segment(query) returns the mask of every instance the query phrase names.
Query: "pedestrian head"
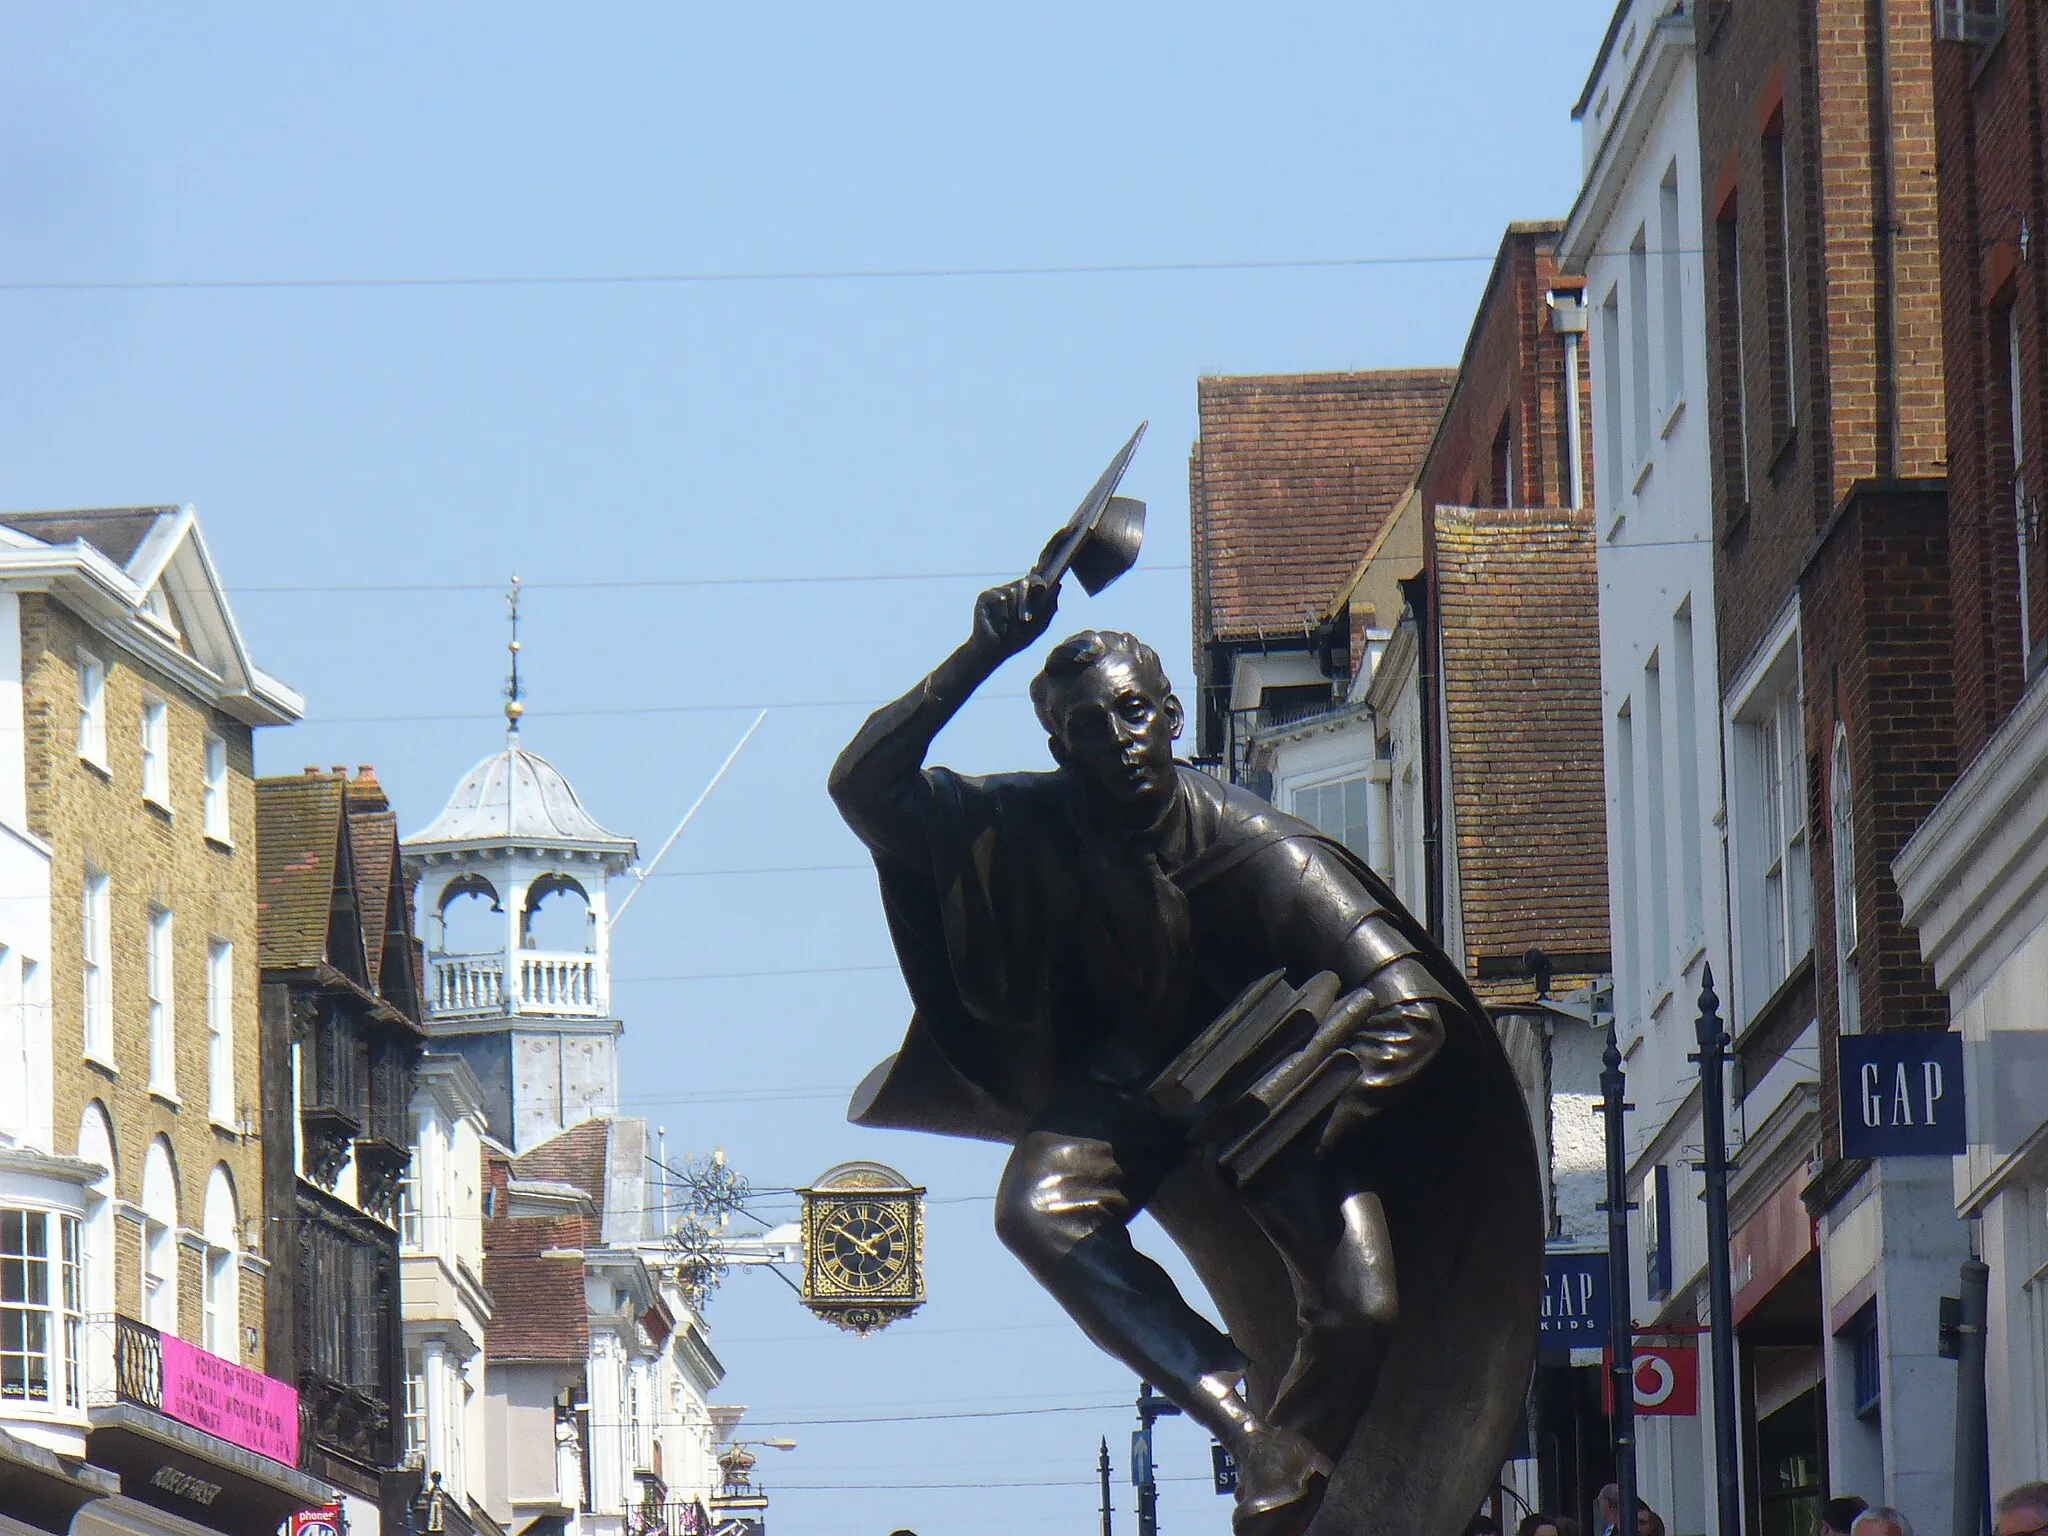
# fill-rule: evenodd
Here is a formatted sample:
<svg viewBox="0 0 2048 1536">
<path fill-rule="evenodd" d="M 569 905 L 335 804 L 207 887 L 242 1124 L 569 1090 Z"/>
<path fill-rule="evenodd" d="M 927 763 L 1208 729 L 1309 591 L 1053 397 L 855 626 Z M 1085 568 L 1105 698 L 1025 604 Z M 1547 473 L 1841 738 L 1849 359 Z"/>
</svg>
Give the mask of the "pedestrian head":
<svg viewBox="0 0 2048 1536">
<path fill-rule="evenodd" d="M 1824 1504 L 1822 1514 L 1822 1531 L 1825 1536 L 1848 1536 L 1856 1518 L 1868 1508 L 1868 1501 L 1857 1495 L 1851 1494 L 1830 1499 Z"/>
<path fill-rule="evenodd" d="M 1498 1524 L 1488 1515 L 1482 1513 L 1474 1516 L 1465 1529 L 1465 1536 L 1502 1536 Z"/>
<path fill-rule="evenodd" d="M 1888 1506 L 1866 1508 L 1855 1519 L 1851 1527 L 1851 1536 L 1913 1536 L 1912 1527 L 1902 1512 Z"/>
<path fill-rule="evenodd" d="M 1664 1523 L 1658 1514 L 1639 1501 L 1637 1509 L 1637 1536 L 1667 1536 Z"/>
<path fill-rule="evenodd" d="M 1561 1536 L 1557 1517 L 1540 1513 L 1531 1513 L 1523 1518 L 1518 1527 L 1516 1536 Z"/>
<path fill-rule="evenodd" d="M 2032 1482 L 2017 1486 L 2000 1497 L 1996 1505 L 1996 1536 L 2035 1536 L 2048 1530 L 2048 1483 Z"/>
<path fill-rule="evenodd" d="M 1088 630 L 1055 645 L 1029 689 L 1035 712 L 1048 733 L 1054 759 L 1079 777 L 1088 793 L 1129 820 L 1142 822 L 1161 812 L 1177 784 L 1172 748 L 1184 725 L 1184 714 L 1155 651 L 1144 642 L 1125 632 Z"/>
<path fill-rule="evenodd" d="M 1609 1483 L 1600 1489 L 1595 1501 L 1595 1511 L 1596 1523 L 1603 1533 L 1618 1524 L 1620 1508 L 1619 1488 L 1615 1483 Z"/>
<path fill-rule="evenodd" d="M 1576 1518 L 1568 1515 L 1560 1515 L 1554 1518 L 1558 1536 L 1583 1536 L 1581 1524 Z"/>
</svg>

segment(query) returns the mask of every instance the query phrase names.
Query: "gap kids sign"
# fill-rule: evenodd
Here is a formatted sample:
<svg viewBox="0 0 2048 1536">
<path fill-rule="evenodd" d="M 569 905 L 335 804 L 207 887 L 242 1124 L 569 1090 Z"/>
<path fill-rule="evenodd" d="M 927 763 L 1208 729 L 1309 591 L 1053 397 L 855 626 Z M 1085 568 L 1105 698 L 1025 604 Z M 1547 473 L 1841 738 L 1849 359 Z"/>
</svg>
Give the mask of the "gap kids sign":
<svg viewBox="0 0 2048 1536">
<path fill-rule="evenodd" d="M 162 1382 L 162 1412 L 169 1417 L 248 1450 L 291 1466 L 297 1464 L 299 1444 L 298 1396 L 287 1384 L 197 1348 L 166 1332 L 161 1338 Z"/>
<path fill-rule="evenodd" d="M 1539 1326 L 1539 1345 L 1548 1350 L 1601 1346 L 1606 1337 L 1609 1319 L 1607 1254 L 1603 1252 L 1550 1252 L 1545 1255 L 1545 1287 Z"/>
<path fill-rule="evenodd" d="M 1966 1146 L 1963 1046 L 1960 1034 L 1944 1030 L 1913 1030 L 1839 1036 L 1838 1081 L 1844 1158 L 1865 1158 L 1962 1154 Z"/>
</svg>

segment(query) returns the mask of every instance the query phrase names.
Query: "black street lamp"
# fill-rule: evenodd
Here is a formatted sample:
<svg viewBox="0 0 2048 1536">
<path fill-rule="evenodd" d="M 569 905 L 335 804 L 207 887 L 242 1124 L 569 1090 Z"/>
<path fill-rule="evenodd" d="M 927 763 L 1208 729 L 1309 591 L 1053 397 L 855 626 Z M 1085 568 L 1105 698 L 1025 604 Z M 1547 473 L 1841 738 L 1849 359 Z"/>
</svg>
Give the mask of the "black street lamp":
<svg viewBox="0 0 2048 1536">
<path fill-rule="evenodd" d="M 1729 1269 L 1728 1190 L 1724 1089 L 1724 1069 L 1731 1041 L 1720 1019 L 1710 964 L 1705 964 L 1696 1025 L 1701 1091 L 1704 1195 L 1707 1224 L 1707 1267 L 1716 1462 L 1717 1536 L 1741 1536 L 1741 1496 L 1737 1456 L 1737 1420 L 1732 1289 Z"/>
<path fill-rule="evenodd" d="M 1610 1015 L 1600 1080 L 1604 1098 L 1606 1149 L 1609 1298 L 1609 1366 L 1615 1472 L 1619 1509 L 1616 1536 L 1634 1536 L 1637 1495 L 1632 1311 L 1628 1238 L 1627 1159 L 1625 1138 L 1626 1084 L 1614 1023 Z"/>
</svg>

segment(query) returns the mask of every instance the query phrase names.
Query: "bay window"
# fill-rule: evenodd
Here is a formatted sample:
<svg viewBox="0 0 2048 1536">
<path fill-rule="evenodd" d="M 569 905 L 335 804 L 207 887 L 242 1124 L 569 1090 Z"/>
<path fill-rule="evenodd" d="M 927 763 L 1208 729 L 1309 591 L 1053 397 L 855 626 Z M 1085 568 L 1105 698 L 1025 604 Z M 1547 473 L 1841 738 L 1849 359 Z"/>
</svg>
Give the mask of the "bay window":
<svg viewBox="0 0 2048 1536">
<path fill-rule="evenodd" d="M 74 1215 L 36 1210 L 0 1209 L 0 1401 L 81 1407 L 83 1397 L 80 1355 L 83 1340 L 84 1284 L 80 1222 Z"/>
</svg>

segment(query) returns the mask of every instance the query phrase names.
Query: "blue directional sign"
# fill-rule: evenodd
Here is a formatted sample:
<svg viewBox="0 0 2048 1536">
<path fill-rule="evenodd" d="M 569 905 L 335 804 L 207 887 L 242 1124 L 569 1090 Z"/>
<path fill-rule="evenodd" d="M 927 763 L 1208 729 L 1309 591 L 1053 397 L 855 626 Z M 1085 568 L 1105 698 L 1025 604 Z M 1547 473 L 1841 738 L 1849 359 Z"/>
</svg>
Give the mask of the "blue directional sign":
<svg viewBox="0 0 2048 1536">
<path fill-rule="evenodd" d="M 1838 1075 L 1843 1156 L 1849 1159 L 1962 1154 L 1967 1144 L 1962 1037 L 1948 1030 L 1910 1030 L 1839 1036 Z"/>
<path fill-rule="evenodd" d="M 1539 1331 L 1539 1345 L 1548 1350 L 1601 1346 L 1606 1342 L 1609 1318 L 1608 1260 L 1605 1252 L 1552 1252 L 1545 1255 L 1545 1283 Z"/>
<path fill-rule="evenodd" d="M 1219 1495 L 1236 1493 L 1238 1480 L 1238 1469 L 1230 1451 L 1219 1443 L 1212 1442 L 1212 1469 L 1214 1492 Z"/>
</svg>

